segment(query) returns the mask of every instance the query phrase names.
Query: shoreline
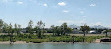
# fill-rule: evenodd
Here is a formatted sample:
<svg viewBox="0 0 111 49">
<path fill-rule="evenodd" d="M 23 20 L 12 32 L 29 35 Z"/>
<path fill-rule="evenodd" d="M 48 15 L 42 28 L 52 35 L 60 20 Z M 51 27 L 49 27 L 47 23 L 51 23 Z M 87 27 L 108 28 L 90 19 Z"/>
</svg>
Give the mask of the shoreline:
<svg viewBox="0 0 111 49">
<path fill-rule="evenodd" d="M 80 43 L 89 43 L 87 42 L 73 42 L 75 43 L 71 42 L 47 42 L 35 43 L 32 42 L 26 43 L 26 41 L 17 41 L 11 44 L 38 44 L 51 43 L 57 44 L 66 43 L 73 43 L 71 44 L 77 43 L 75 44 Z M 10 44 L 10 41 L 0 41 L 0 44 Z M 101 43 L 106 43 L 111 44 L 111 42 L 98 42 Z M 90 42 L 93 43 L 99 43 L 97 42 Z"/>
</svg>

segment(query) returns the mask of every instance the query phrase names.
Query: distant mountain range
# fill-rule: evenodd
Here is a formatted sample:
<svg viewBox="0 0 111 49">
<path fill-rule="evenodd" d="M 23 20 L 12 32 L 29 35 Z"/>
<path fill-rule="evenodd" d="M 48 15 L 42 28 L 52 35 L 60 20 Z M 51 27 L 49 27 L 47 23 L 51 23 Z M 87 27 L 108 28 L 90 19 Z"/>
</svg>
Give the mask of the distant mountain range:
<svg viewBox="0 0 111 49">
<path fill-rule="evenodd" d="M 103 29 L 108 28 L 100 25 L 95 25 L 90 27 L 93 28 Z"/>
<path fill-rule="evenodd" d="M 78 28 L 79 30 L 80 26 L 74 25 L 73 25 L 69 25 L 70 28 Z"/>
<path fill-rule="evenodd" d="M 101 25 L 95 25 L 93 26 L 89 26 L 92 28 L 104 29 L 107 29 L 105 28 L 110 29 L 111 29 L 110 27 L 105 27 Z M 80 26 L 74 25 L 69 25 L 70 28 L 76 28 L 80 29 Z"/>
</svg>

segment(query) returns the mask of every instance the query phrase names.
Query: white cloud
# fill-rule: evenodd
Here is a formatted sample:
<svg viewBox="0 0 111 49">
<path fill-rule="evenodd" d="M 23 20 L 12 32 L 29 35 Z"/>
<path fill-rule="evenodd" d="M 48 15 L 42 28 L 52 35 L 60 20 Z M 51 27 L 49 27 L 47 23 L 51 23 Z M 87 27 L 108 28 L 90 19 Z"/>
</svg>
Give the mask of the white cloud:
<svg viewBox="0 0 111 49">
<path fill-rule="evenodd" d="M 63 6 L 67 5 L 66 4 L 65 2 L 59 2 L 58 5 Z"/>
<path fill-rule="evenodd" d="M 93 7 L 97 5 L 95 4 L 90 4 L 89 6 Z"/>
<path fill-rule="evenodd" d="M 46 7 L 48 6 L 45 2 L 45 4 L 42 5 Z"/>
<path fill-rule="evenodd" d="M 19 4 L 23 4 L 24 3 L 20 1 L 16 2 Z"/>
<path fill-rule="evenodd" d="M 63 10 L 64 13 L 68 13 L 70 11 L 66 10 Z"/>
</svg>

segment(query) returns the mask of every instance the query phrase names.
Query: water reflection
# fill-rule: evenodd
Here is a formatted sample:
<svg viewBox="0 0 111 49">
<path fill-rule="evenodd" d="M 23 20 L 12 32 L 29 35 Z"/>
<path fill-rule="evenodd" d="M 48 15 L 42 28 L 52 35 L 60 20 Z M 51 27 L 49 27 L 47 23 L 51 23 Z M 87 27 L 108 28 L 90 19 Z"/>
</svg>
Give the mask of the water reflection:
<svg viewBox="0 0 111 49">
<path fill-rule="evenodd" d="M 0 49 L 111 49 L 111 44 L 106 43 L 108 44 L 100 43 L 74 43 L 76 44 L 68 43 L 42 43 L 40 44 L 15 44 L 11 45 L 7 44 L 0 44 Z"/>
</svg>

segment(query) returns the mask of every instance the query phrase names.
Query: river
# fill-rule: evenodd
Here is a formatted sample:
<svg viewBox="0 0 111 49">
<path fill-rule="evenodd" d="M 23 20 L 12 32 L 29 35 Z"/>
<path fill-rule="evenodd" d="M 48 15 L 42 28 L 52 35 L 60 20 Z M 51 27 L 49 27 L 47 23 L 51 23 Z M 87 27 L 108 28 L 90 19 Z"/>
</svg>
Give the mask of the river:
<svg viewBox="0 0 111 49">
<path fill-rule="evenodd" d="M 12 44 L 14 45 L 6 44 L 0 44 L 0 49 L 111 49 L 111 43 L 73 43 L 75 44 L 71 43 L 41 43 L 39 44 Z"/>
</svg>

